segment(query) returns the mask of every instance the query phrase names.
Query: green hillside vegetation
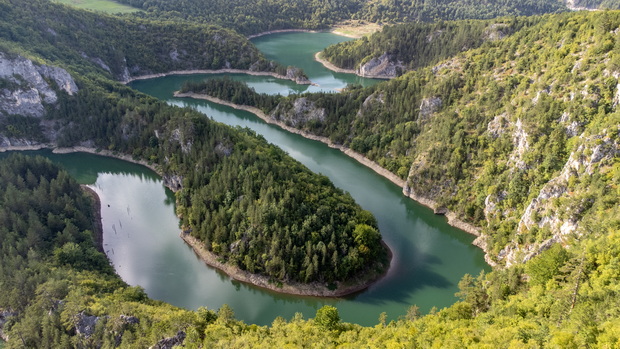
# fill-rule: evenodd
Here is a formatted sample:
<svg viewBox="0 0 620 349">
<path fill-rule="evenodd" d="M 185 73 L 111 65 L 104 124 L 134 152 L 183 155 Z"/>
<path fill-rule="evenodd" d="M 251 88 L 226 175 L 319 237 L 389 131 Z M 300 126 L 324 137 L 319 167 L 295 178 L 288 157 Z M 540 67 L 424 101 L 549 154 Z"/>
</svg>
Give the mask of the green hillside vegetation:
<svg viewBox="0 0 620 349">
<path fill-rule="evenodd" d="M 579 7 L 591 9 L 609 9 L 616 10 L 620 9 L 620 3 L 616 0 L 578 0 L 574 2 L 574 7 Z"/>
<path fill-rule="evenodd" d="M 105 12 L 114 14 L 135 12 L 140 10 L 133 7 L 121 4 L 115 1 L 109 0 L 51 0 L 53 1 L 73 6 L 78 8 Z"/>
<path fill-rule="evenodd" d="M 541 19 L 538 17 L 508 17 L 494 20 L 485 20 L 441 21 L 433 23 L 410 23 L 403 25 L 386 26 L 379 32 L 359 40 L 348 41 L 329 46 L 321 52 L 321 57 L 327 60 L 338 67 L 348 69 L 356 69 L 370 60 L 387 54 L 391 61 L 398 62 L 403 65 L 404 70 L 411 70 L 435 64 L 460 52 L 478 48 L 486 42 L 501 39 L 527 26 L 531 26 Z"/>
<path fill-rule="evenodd" d="M 179 19 L 218 24 L 235 30 L 243 34 L 254 34 L 274 30 L 295 28 L 300 29 L 324 29 L 345 20 L 365 20 L 370 22 L 389 23 L 418 21 L 427 22 L 439 20 L 476 19 L 485 19 L 510 15 L 523 16 L 563 11 L 567 10 L 563 3 L 555 0 L 502 1 L 456 1 L 452 0 L 432 1 L 410 1 L 349 0 L 327 1 L 322 0 L 264 1 L 249 2 L 241 0 L 224 1 L 220 0 L 193 0 L 178 2 L 163 0 L 118 0 L 121 2 L 146 11 L 137 15 L 167 19 Z"/>
<path fill-rule="evenodd" d="M 620 277 L 617 257 L 620 253 L 620 219 L 608 220 L 604 228 L 586 237 L 569 241 L 566 249 L 556 245 L 526 264 L 475 276 L 466 275 L 459 284 L 461 301 L 448 308 L 422 316 L 414 305 L 400 320 L 387 323 L 381 315 L 376 326 L 367 327 L 341 322 L 336 308 L 328 306 L 319 309 L 314 319 L 304 320 L 300 314 L 289 320 L 278 318 L 269 326 L 257 326 L 234 320 L 234 311 L 224 304 L 217 312 L 203 308 L 191 312 L 149 299 L 140 287 L 129 287 L 114 274 L 104 255 L 96 249 L 93 237 L 93 204 L 72 178 L 45 159 L 15 155 L 0 161 L 0 252 L 0 282 L 4 289 L 0 296 L 0 320 L 5 321 L 4 332 L 9 338 L 6 348 L 146 348 L 176 336 L 188 348 L 213 347 L 267 348 L 278 347 L 453 347 L 509 348 L 514 347 L 611 348 L 620 345 L 620 301 L 617 287 Z M 618 217 L 620 208 L 616 205 L 609 213 Z M 25 216 L 14 212 L 30 212 Z"/>
<path fill-rule="evenodd" d="M 184 228 L 203 241 L 206 248 L 224 261 L 249 272 L 264 275 L 278 283 L 297 281 L 302 283 L 317 282 L 335 287 L 337 282 L 360 277 L 365 281 L 380 274 L 388 267 L 387 250 L 383 245 L 373 215 L 359 207 L 349 195 L 336 188 L 325 176 L 315 174 L 277 148 L 247 129 L 235 129 L 215 122 L 194 110 L 172 107 L 106 78 L 93 61 L 77 56 L 92 56 L 100 48 L 90 45 L 75 51 L 68 44 L 61 58 L 70 57 L 63 65 L 73 72 L 80 90 L 72 96 L 57 88 L 58 102 L 48 105 L 44 121 L 33 117 L 0 115 L 0 125 L 6 136 L 18 135 L 33 140 L 45 139 L 60 147 L 82 145 L 124 154 L 148 161 L 159 168 L 164 178 L 177 192 L 177 208 Z M 113 18 L 75 10 L 45 2 L 31 0 L 19 10 L 15 6 L 2 14 L 8 16 L 22 15 L 24 28 L 11 23 L 14 31 L 28 30 L 37 31 L 29 26 L 40 13 L 65 19 L 93 20 L 103 25 L 107 19 L 117 24 L 119 33 L 123 31 L 122 23 Z M 3 41 L 5 47 L 14 47 L 18 53 L 33 49 L 31 56 L 53 54 L 51 42 L 44 43 L 41 50 L 30 41 L 26 43 Z M 61 43 L 71 41 L 58 31 L 51 37 L 38 37 Z M 178 33 L 165 37 L 167 31 L 160 28 L 161 41 L 172 40 Z M 151 60 L 153 52 L 140 52 Z M 42 12 L 29 11 L 41 4 Z M 183 29 L 176 24 L 169 29 Z M 235 64 L 243 64 L 244 56 Z M 6 56 L 15 57 L 13 51 Z"/>
<path fill-rule="evenodd" d="M 120 280 L 95 244 L 93 204 L 69 175 L 45 160 L 15 156 L 0 161 L 0 319 L 10 348 L 146 348 L 173 336 L 188 348 L 210 347 L 513 347 L 611 348 L 620 346 L 620 154 L 617 86 L 620 67 L 619 12 L 550 15 L 500 41 L 490 42 L 432 66 L 369 88 L 351 87 L 342 93 L 282 97 L 272 100 L 225 80 L 214 82 L 230 89 L 218 95 L 272 109 L 273 116 L 284 121 L 299 117 L 290 112 L 295 98 L 304 98 L 315 108 L 326 108 L 326 120 L 307 120 L 301 127 L 359 151 L 408 181 L 407 190 L 435 200 L 482 229 L 491 258 L 508 267 L 477 276 L 465 275 L 459 285 L 460 302 L 422 317 L 414 305 L 401 320 L 387 323 L 381 315 L 376 326 L 366 327 L 341 322 L 336 308 L 327 306 L 318 310 L 315 319 L 275 319 L 271 326 L 259 326 L 236 321 L 232 309 L 188 311 L 149 299 L 140 287 L 129 287 Z M 48 105 L 44 124 L 31 117 L 0 115 L 3 136 L 41 137 L 65 146 L 82 144 L 136 156 L 157 164 L 167 182 L 181 184 L 177 196 L 185 227 L 240 268 L 251 268 L 236 256 L 250 237 L 265 250 L 245 250 L 262 263 L 254 269 L 272 277 L 292 278 L 289 269 L 291 258 L 300 278 L 311 280 L 330 266 L 330 244 L 346 244 L 348 266 L 335 269 L 329 277 L 364 273 L 383 251 L 370 248 L 379 244 L 373 218 L 322 176 L 316 176 L 250 131 L 225 127 L 192 110 L 171 107 L 117 83 L 93 58 L 100 54 L 114 62 L 113 56 L 90 42 L 79 48 L 79 32 L 61 30 L 61 26 L 95 25 L 120 20 L 33 0 L 0 0 L 1 52 L 10 58 L 21 54 L 39 63 L 55 63 L 71 71 L 81 90 L 72 96 L 56 88 L 60 101 Z M 283 247 L 288 254 L 304 235 L 310 240 L 276 263 L 260 258 Z M 47 16 L 61 20 L 75 19 L 47 32 Z M 11 92 L 22 85 L 4 78 L 1 87 Z M 284 228 L 279 216 L 288 214 L 294 223 Z M 147 63 L 155 51 L 141 51 Z M 299 208 L 296 212 L 278 211 L 287 206 Z M 136 56 L 134 64 L 150 67 Z M 201 220 L 209 215 L 218 225 Z M 530 247 L 536 254 L 522 258 Z"/>
<path fill-rule="evenodd" d="M 62 66 L 70 64 L 78 72 L 85 75 L 92 73 L 96 67 L 98 73 L 117 80 L 126 80 L 132 77 L 181 70 L 235 68 L 286 73 L 286 67 L 265 60 L 256 47 L 245 38 L 229 30 L 213 25 L 202 25 L 183 22 L 167 22 L 118 17 L 85 11 L 80 11 L 44 0 L 28 0 L 22 1 L 0 0 L 0 35 L 2 47 L 21 53 L 31 52 L 47 62 Z"/>
<path fill-rule="evenodd" d="M 620 50 L 615 29 L 620 25 L 620 14 L 616 12 L 563 14 L 543 17 L 537 25 L 526 27 L 503 40 L 485 43 L 481 48 L 465 52 L 439 64 L 369 88 L 351 87 L 342 93 L 324 93 L 285 97 L 247 96 L 238 99 L 268 110 L 271 117 L 309 132 L 323 136 L 363 154 L 407 181 L 405 192 L 435 201 L 481 229 L 490 259 L 501 264 L 522 261 L 554 241 L 562 241 L 567 229 L 582 234 L 603 230 L 609 209 L 618 203 L 618 126 L 620 118 L 616 108 Z M 325 120 L 309 119 L 295 112 L 293 103 L 301 97 L 310 108 L 326 110 Z M 204 93 L 218 93 L 218 87 L 212 87 Z"/>
</svg>

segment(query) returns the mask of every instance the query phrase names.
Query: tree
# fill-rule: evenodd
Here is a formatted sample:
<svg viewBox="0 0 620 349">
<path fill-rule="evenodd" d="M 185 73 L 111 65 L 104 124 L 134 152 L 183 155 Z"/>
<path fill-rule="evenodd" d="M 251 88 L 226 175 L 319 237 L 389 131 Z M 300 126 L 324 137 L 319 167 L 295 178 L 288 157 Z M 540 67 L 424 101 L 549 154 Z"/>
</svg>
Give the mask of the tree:
<svg viewBox="0 0 620 349">
<path fill-rule="evenodd" d="M 328 330 L 336 330 L 340 322 L 340 318 L 338 310 L 334 306 L 325 305 L 317 311 L 315 319 L 315 323 L 321 327 Z"/>
</svg>

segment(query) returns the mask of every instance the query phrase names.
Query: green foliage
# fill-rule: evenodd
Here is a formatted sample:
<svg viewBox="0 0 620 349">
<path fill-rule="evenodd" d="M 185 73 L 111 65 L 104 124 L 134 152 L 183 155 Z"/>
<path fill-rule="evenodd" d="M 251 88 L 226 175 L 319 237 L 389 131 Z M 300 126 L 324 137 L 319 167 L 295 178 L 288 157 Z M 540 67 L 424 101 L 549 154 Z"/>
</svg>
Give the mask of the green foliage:
<svg viewBox="0 0 620 349">
<path fill-rule="evenodd" d="M 523 16 L 562 11 L 567 9 L 562 3 L 550 0 L 531 0 L 514 2 L 506 0 L 494 1 L 463 1 L 445 0 L 429 2 L 414 1 L 408 2 L 397 1 L 355 0 L 322 1 L 316 0 L 262 1 L 250 2 L 239 0 L 193 0 L 181 2 L 172 2 L 164 0 L 120 0 L 120 2 L 145 10 L 140 16 L 168 19 L 187 19 L 197 22 L 215 23 L 233 29 L 244 34 L 253 34 L 272 30 L 296 28 L 305 29 L 322 29 L 348 19 L 361 20 L 380 23 L 411 22 L 415 21 L 430 22 L 439 20 L 476 19 L 485 19 L 503 16 Z"/>
<path fill-rule="evenodd" d="M 402 25 L 385 26 L 382 30 L 370 36 L 329 46 L 321 52 L 321 57 L 339 67 L 349 69 L 356 69 L 362 64 L 386 54 L 392 62 L 398 62 L 403 66 L 405 71 L 412 70 L 434 64 L 444 59 L 451 57 L 460 52 L 469 50 L 479 47 L 487 41 L 498 40 L 538 21 L 538 17 L 511 17 L 492 20 L 482 21 L 478 20 L 450 21 L 441 21 L 433 23 L 426 23 L 414 22 Z"/>
<path fill-rule="evenodd" d="M 538 245 L 559 231 L 556 219 L 586 222 L 609 206 L 603 202 L 618 202 L 610 185 L 615 177 L 601 174 L 614 163 L 614 150 L 618 143 L 616 129 L 618 116 L 615 105 L 617 81 L 612 72 L 620 69 L 616 39 L 611 33 L 620 25 L 620 13 L 611 11 L 595 13 L 571 13 L 535 18 L 498 20 L 516 31 L 501 40 L 483 42 L 478 48 L 456 54 L 432 67 L 421 68 L 396 79 L 367 88 L 350 88 L 338 94 L 318 93 L 278 98 L 276 107 L 267 113 L 283 122 L 355 150 L 405 180 L 414 194 L 431 199 L 454 212 L 465 221 L 479 227 L 485 236 L 489 256 L 503 264 L 502 250 L 509 244 L 516 246 Z M 386 43 L 386 47 L 406 47 L 424 41 L 433 28 L 444 28 L 452 33 L 479 33 L 498 28 L 489 22 L 455 22 L 430 25 L 407 25 L 391 27 L 377 37 L 395 39 Z M 594 149 L 602 149 L 603 158 L 592 163 L 593 173 L 573 168 L 565 180 L 558 178 L 571 157 L 586 164 Z M 304 99 L 304 103 L 326 113 L 321 121 L 299 117 L 294 108 L 296 99 Z M 549 191 L 555 184 L 560 186 L 553 198 L 533 202 L 536 208 L 527 212 L 533 223 L 520 222 L 527 208 L 546 186 Z M 372 52 L 380 40 L 370 39 L 356 42 L 362 52 Z M 247 99 L 260 107 L 267 96 L 253 95 Z M 444 54 L 429 52 L 429 62 Z M 461 43 L 455 36 L 453 44 Z"/>
<path fill-rule="evenodd" d="M 332 306 L 326 305 L 318 309 L 314 321 L 317 325 L 327 330 L 336 330 L 340 323 L 340 317 L 337 308 Z"/>
<path fill-rule="evenodd" d="M 539 258 L 533 260 L 526 264 L 526 273 L 530 276 L 532 284 L 537 285 L 543 285 L 555 276 L 559 274 L 560 269 L 566 262 L 568 258 L 568 252 L 558 244 L 554 244 L 551 248 L 543 252 Z"/>
<path fill-rule="evenodd" d="M 5 7 L 0 13 L 0 45 L 20 45 L 21 49 L 52 63 L 65 67 L 70 66 L 79 73 L 88 74 L 94 71 L 119 80 L 124 80 L 136 76 L 181 70 L 235 68 L 274 71 L 287 68 L 265 60 L 260 52 L 245 38 L 232 31 L 210 24 L 200 24 L 184 22 L 157 21 L 134 18 L 119 17 L 79 10 L 66 6 L 59 5 L 47 0 L 23 0 L 9 6 L 6 0 Z"/>
</svg>

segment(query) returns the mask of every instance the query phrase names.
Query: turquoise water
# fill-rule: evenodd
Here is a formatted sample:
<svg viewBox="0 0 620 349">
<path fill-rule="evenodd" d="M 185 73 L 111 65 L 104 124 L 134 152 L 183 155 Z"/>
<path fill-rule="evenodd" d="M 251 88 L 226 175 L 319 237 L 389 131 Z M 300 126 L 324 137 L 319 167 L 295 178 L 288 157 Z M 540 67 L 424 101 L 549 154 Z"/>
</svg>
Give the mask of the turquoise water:
<svg viewBox="0 0 620 349">
<path fill-rule="evenodd" d="M 298 311 L 307 318 L 313 317 L 317 309 L 326 304 L 337 306 L 343 321 L 369 325 L 377 325 L 379 315 L 386 311 L 389 320 L 405 315 L 408 307 L 415 304 L 425 313 L 433 307 L 441 308 L 456 302 L 457 283 L 465 273 L 475 274 L 490 269 L 484 262 L 482 251 L 471 245 L 474 237 L 447 225 L 445 218 L 403 196 L 400 188 L 342 153 L 325 145 L 282 130 L 266 123 L 249 113 L 200 100 L 172 98 L 172 93 L 187 79 L 200 79 L 208 76 L 175 76 L 134 82 L 130 86 L 175 105 L 191 106 L 217 121 L 236 126 L 249 127 L 286 151 L 313 171 L 325 174 L 339 187 L 349 192 L 360 205 L 375 214 L 384 239 L 395 254 L 388 275 L 363 292 L 340 299 L 325 299 L 283 295 L 234 281 L 223 274 L 205 265 L 179 237 L 178 219 L 175 214 L 174 195 L 163 186 L 161 179 L 147 168 L 119 160 L 83 153 L 56 155 L 49 151 L 23 152 L 29 154 L 41 154 L 62 165 L 82 183 L 90 185 L 101 197 L 105 250 L 120 276 L 129 284 L 143 286 L 150 297 L 191 309 L 205 306 L 214 310 L 226 303 L 233 308 L 237 317 L 248 323 L 268 325 L 279 315 L 289 320 Z M 319 81 L 322 88 L 337 89 L 357 80 L 355 76 L 333 77 L 322 66 L 313 67 L 312 55 L 323 46 L 344 38 L 329 34 L 292 33 L 267 36 L 254 40 L 260 49 L 287 64 L 284 58 L 298 61 L 313 81 Z M 233 78 L 244 80 L 269 94 L 296 88 L 292 83 L 267 77 L 256 77 L 237 74 Z M 300 44 L 293 50 L 289 49 L 291 40 Z M 375 79 L 363 83 L 378 83 Z"/>
</svg>

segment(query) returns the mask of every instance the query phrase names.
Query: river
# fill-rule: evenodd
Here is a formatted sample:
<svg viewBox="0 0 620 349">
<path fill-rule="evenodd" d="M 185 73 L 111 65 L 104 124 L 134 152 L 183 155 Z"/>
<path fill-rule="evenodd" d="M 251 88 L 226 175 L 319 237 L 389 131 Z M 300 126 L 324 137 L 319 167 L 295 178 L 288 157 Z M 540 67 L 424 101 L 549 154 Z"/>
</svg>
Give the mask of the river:
<svg viewBox="0 0 620 349">
<path fill-rule="evenodd" d="M 265 123 L 252 114 L 201 100 L 175 99 L 171 94 L 187 79 L 204 79 L 204 75 L 187 76 L 173 76 L 133 82 L 130 86 L 175 105 L 190 106 L 221 122 L 235 126 L 249 127 L 286 151 L 313 171 L 325 174 L 339 187 L 349 192 L 360 205 L 375 214 L 384 239 L 395 254 L 388 275 L 365 291 L 342 299 L 324 299 L 283 295 L 249 286 L 232 280 L 201 262 L 178 236 L 178 220 L 175 215 L 173 194 L 163 186 L 160 178 L 145 167 L 113 159 L 82 153 L 57 155 L 47 151 L 38 151 L 64 166 L 82 183 L 89 184 L 101 196 L 105 250 L 120 276 L 129 284 L 143 286 L 150 297 L 194 310 L 202 305 L 215 310 L 225 303 L 231 305 L 238 319 L 261 325 L 270 324 L 278 315 L 290 320 L 297 311 L 307 318 L 313 317 L 317 309 L 326 304 L 337 306 L 343 321 L 376 326 L 380 313 L 386 312 L 389 320 L 403 316 L 411 305 L 418 305 L 423 313 L 434 307 L 441 308 L 456 302 L 457 283 L 465 273 L 477 275 L 481 270 L 491 270 L 484 262 L 482 251 L 471 245 L 474 237 L 448 225 L 443 217 L 403 196 L 400 188 L 342 153 L 319 142 L 308 140 Z M 379 81 L 330 72 L 311 58 L 326 45 L 348 39 L 328 33 L 286 33 L 260 37 L 252 40 L 269 58 L 302 67 L 317 86 L 297 86 L 293 83 L 272 78 L 233 74 L 232 78 L 245 81 L 260 92 L 283 94 L 322 90 L 333 91 L 352 83 L 368 85 Z"/>
</svg>

